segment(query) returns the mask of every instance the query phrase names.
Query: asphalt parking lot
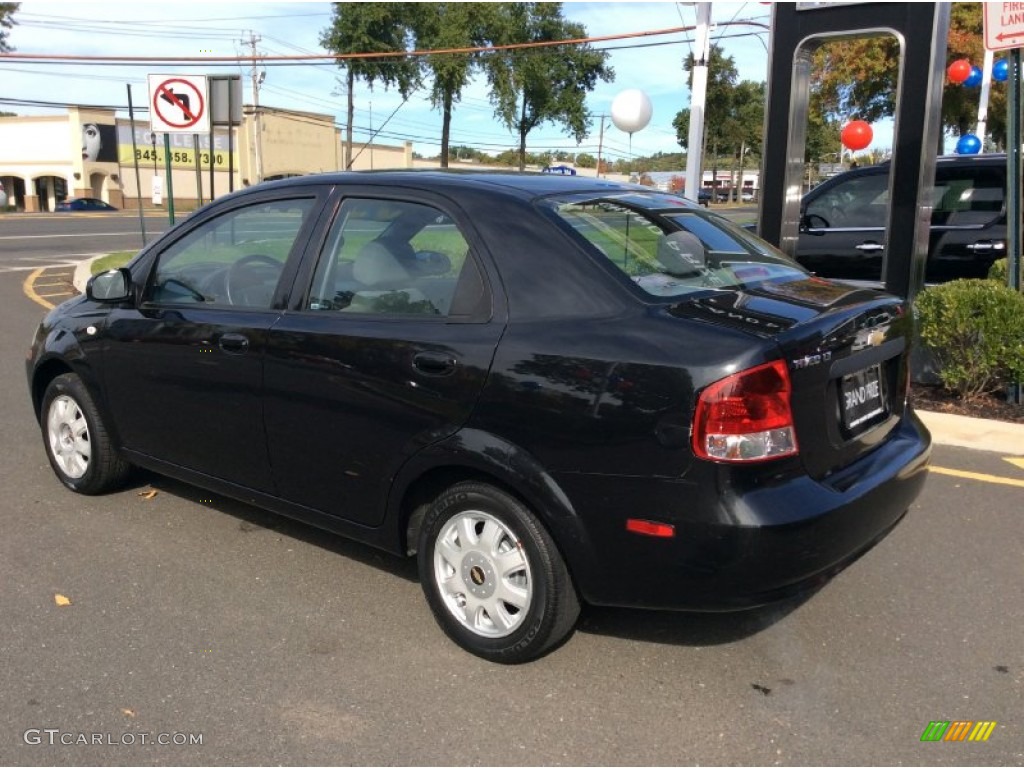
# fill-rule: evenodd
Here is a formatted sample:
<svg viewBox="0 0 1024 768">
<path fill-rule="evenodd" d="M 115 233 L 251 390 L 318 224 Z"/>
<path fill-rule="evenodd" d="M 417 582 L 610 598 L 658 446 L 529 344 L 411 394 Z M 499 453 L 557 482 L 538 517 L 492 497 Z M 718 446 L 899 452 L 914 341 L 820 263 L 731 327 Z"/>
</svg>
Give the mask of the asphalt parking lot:
<svg viewBox="0 0 1024 768">
<path fill-rule="evenodd" d="M 920 499 L 893 534 L 818 592 L 799 601 L 744 614 L 693 615 L 589 608 L 572 640 L 552 654 L 526 667 L 498 667 L 462 652 L 442 635 L 423 600 L 413 564 L 179 483 L 144 474 L 122 492 L 100 497 L 75 496 L 61 487 L 48 467 L 26 392 L 23 363 L 32 329 L 44 312 L 23 290 L 26 272 L 0 275 L 0 422 L 4 425 L 0 480 L 6 492 L 0 541 L 0 764 L 630 764 L 854 764 L 1017 765 L 1024 763 L 1024 589 L 1024 469 L 993 453 L 938 446 L 933 465 L 959 473 L 933 472 Z M 931 721 L 997 722 L 986 742 L 921 742 Z"/>
</svg>

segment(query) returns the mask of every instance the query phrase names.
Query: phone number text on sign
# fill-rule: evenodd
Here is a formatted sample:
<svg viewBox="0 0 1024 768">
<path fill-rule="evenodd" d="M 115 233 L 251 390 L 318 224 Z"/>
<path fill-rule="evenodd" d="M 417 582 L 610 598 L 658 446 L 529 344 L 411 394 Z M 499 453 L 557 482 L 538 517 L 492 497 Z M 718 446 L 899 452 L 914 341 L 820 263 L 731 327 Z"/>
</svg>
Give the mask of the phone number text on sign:
<svg viewBox="0 0 1024 768">
<path fill-rule="evenodd" d="M 133 159 L 131 146 L 126 147 L 122 145 L 119 149 L 119 160 L 122 165 L 132 165 L 136 159 L 142 164 L 151 164 L 156 162 L 158 169 L 163 170 L 165 163 L 165 154 L 162 148 L 153 149 L 149 148 L 135 148 Z M 179 168 L 194 168 L 196 164 L 196 155 L 194 150 L 184 149 L 173 149 L 170 154 L 171 166 Z M 227 152 L 214 152 L 212 156 L 215 170 L 227 170 L 229 156 Z M 207 151 L 199 151 L 200 168 L 210 168 L 211 153 Z M 234 168 L 238 168 L 238 159 L 236 154 Z"/>
</svg>

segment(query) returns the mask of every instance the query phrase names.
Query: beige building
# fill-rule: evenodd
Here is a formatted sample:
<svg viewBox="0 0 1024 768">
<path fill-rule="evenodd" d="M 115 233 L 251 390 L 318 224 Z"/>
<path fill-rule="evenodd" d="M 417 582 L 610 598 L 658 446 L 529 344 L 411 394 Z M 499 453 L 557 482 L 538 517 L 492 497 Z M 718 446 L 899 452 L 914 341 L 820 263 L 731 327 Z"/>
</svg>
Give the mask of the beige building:
<svg viewBox="0 0 1024 768">
<path fill-rule="evenodd" d="M 152 134 L 148 119 L 136 120 L 134 128 L 129 120 L 117 117 L 114 111 L 72 106 L 64 116 L 0 117 L 0 179 L 8 197 L 8 207 L 27 212 L 52 211 L 64 198 L 87 197 L 100 199 L 118 208 L 136 209 L 140 200 L 144 208 L 166 207 L 172 190 L 176 209 L 191 210 L 200 204 L 263 180 L 338 170 L 344 166 L 343 131 L 336 127 L 333 116 L 261 106 L 258 117 L 251 106 L 244 106 L 242 122 L 230 138 L 226 127 L 216 128 L 213 134 L 168 134 L 166 152 L 163 134 Z M 399 146 L 355 143 L 353 147 L 353 170 L 437 168 L 437 160 L 414 159 L 411 141 Z M 482 168 L 475 163 L 452 163 L 452 168 Z M 579 175 L 596 176 L 596 169 L 579 169 Z M 625 180 L 624 176 L 608 174 L 609 178 Z M 169 157 L 171 172 L 166 174 Z"/>
</svg>

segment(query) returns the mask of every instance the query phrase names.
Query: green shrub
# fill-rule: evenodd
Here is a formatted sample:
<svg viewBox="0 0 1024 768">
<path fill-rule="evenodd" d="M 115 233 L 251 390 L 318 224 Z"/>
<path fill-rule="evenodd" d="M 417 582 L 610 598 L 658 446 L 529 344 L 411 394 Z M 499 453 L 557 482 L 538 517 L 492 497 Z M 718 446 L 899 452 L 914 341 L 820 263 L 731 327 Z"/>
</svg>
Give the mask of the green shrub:
<svg viewBox="0 0 1024 768">
<path fill-rule="evenodd" d="M 1003 258 L 993 262 L 988 273 L 988 279 L 998 281 L 1005 285 L 1008 284 L 1008 258 Z M 1021 268 L 1022 273 L 1024 273 L 1024 259 L 1022 259 Z"/>
<path fill-rule="evenodd" d="M 939 375 L 945 387 L 968 401 L 1024 375 L 1024 296 L 994 280 L 955 280 L 926 290 L 918 298 L 916 304 L 921 340 L 933 353 L 940 365 Z"/>
</svg>

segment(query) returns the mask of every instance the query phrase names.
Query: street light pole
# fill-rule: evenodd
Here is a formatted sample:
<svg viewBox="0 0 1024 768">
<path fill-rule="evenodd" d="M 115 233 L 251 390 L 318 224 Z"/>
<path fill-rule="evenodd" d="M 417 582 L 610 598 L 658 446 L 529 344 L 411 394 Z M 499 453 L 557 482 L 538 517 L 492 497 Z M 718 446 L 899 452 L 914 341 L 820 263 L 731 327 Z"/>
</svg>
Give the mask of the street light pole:
<svg viewBox="0 0 1024 768">
<path fill-rule="evenodd" d="M 251 47 L 252 55 L 252 64 L 251 75 L 254 110 L 254 127 L 255 171 L 256 183 L 260 183 L 263 179 L 262 146 L 261 148 L 262 139 L 259 100 L 259 88 L 264 78 L 264 74 L 258 71 L 258 64 L 256 45 L 262 38 L 250 30 L 248 41 L 242 40 L 241 44 L 247 44 Z"/>
<path fill-rule="evenodd" d="M 712 4 L 708 2 L 696 2 L 695 57 L 692 78 L 689 123 L 687 160 L 685 175 L 685 194 L 695 200 L 699 190 L 702 174 L 702 155 L 708 70 L 708 62 L 710 55 L 710 28 Z"/>
</svg>

